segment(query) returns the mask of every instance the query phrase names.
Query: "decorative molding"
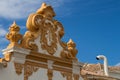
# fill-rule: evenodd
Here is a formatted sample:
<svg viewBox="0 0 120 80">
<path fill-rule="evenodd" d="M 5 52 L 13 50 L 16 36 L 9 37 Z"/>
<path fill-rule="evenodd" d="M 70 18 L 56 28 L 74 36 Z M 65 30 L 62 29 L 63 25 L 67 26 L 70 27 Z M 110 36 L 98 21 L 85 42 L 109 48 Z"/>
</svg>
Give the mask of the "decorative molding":
<svg viewBox="0 0 120 80">
<path fill-rule="evenodd" d="M 53 74 L 53 70 L 52 69 L 48 69 L 47 73 L 48 79 L 48 80 L 52 80 Z"/>
<path fill-rule="evenodd" d="M 80 78 L 79 74 L 73 74 L 73 76 L 74 80 L 79 80 L 79 76 Z"/>
<path fill-rule="evenodd" d="M 32 72 L 36 72 L 39 68 L 35 66 L 26 64 L 24 66 L 24 80 L 30 80 L 28 78 L 34 73 Z"/>
<path fill-rule="evenodd" d="M 54 61 L 50 60 L 47 60 L 48 65 L 47 63 L 48 68 L 47 72 L 48 80 L 52 80 L 53 74 L 53 65 Z"/>
<path fill-rule="evenodd" d="M 73 78 L 72 73 L 65 72 L 61 72 L 61 75 L 64 77 L 66 77 L 66 80 L 73 80 Z"/>
<path fill-rule="evenodd" d="M 24 67 L 24 64 L 16 63 L 14 61 L 14 66 L 17 74 L 20 75 L 21 74 Z"/>
</svg>

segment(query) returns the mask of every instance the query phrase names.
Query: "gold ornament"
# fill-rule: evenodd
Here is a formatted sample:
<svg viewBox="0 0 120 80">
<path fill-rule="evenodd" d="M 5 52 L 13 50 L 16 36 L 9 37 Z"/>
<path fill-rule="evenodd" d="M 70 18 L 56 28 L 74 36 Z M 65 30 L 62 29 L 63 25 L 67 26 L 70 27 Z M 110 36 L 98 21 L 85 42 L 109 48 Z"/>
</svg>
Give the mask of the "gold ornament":
<svg viewBox="0 0 120 80">
<path fill-rule="evenodd" d="M 22 72 L 23 67 L 24 69 L 24 64 L 16 63 L 14 62 L 15 69 L 17 74 L 20 75 Z"/>
<path fill-rule="evenodd" d="M 53 70 L 52 69 L 48 69 L 47 76 L 48 74 L 48 80 L 52 80 L 53 74 Z"/>
<path fill-rule="evenodd" d="M 76 48 L 75 49 L 76 45 L 72 40 L 71 38 L 67 44 L 67 46 L 72 58 L 75 59 L 76 59 L 76 56 L 78 52 Z"/>
<path fill-rule="evenodd" d="M 23 39 L 22 38 L 22 35 L 20 34 L 19 33 L 20 28 L 19 27 L 14 21 L 13 24 L 10 26 L 9 31 L 9 32 L 6 36 L 6 38 L 10 41 L 10 45 L 9 43 L 8 48 L 13 47 L 15 46 L 20 47 L 19 42 L 18 44 L 19 40 Z"/>
</svg>

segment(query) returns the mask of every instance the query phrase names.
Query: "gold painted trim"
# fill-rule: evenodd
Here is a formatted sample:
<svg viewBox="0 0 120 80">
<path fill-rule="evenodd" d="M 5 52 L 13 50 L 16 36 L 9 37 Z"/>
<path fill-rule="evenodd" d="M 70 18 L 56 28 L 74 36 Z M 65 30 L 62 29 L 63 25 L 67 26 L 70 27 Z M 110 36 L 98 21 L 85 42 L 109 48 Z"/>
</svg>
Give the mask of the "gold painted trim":
<svg viewBox="0 0 120 80">
<path fill-rule="evenodd" d="M 53 76 L 53 70 L 52 69 L 48 69 L 47 72 L 48 80 L 52 80 Z"/>
<path fill-rule="evenodd" d="M 19 63 L 14 62 L 14 66 L 17 74 L 19 75 L 22 74 L 22 71 L 24 67 L 24 65 Z"/>
</svg>

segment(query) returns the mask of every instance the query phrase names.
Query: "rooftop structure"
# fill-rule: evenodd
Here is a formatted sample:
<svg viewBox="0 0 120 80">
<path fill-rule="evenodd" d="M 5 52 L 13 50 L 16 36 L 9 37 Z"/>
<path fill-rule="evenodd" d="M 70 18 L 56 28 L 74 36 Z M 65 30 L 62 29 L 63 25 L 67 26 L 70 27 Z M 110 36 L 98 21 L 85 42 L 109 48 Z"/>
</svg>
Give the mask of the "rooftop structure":
<svg viewBox="0 0 120 80">
<path fill-rule="evenodd" d="M 99 64 L 85 64 L 81 62 L 80 63 L 76 57 L 78 51 L 76 48 L 76 44 L 70 39 L 67 43 L 62 41 L 61 39 L 64 35 L 64 29 L 62 24 L 58 21 L 54 19 L 55 13 L 53 9 L 50 5 L 45 4 L 44 2 L 41 7 L 34 13 L 29 15 L 26 24 L 27 30 L 24 35 L 19 34 L 20 28 L 15 22 L 10 26 L 8 34 L 6 34 L 6 40 L 7 38 L 10 42 L 7 47 L 3 51 L 3 53 L 4 57 L 0 59 L 0 79 L 3 80 L 39 80 L 37 79 L 44 80 L 120 80 L 120 67 L 108 67 L 109 69 L 108 71 L 110 75 L 106 76 L 104 73 L 103 65 Z"/>
</svg>

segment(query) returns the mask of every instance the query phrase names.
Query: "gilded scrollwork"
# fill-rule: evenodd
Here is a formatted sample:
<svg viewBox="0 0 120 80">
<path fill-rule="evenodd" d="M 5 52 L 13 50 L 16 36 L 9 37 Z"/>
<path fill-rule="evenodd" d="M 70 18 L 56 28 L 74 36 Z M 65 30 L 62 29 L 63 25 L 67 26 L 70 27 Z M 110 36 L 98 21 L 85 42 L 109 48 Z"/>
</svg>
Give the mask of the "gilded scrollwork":
<svg viewBox="0 0 120 80">
<path fill-rule="evenodd" d="M 30 16 L 28 18 L 26 25 L 28 29 L 28 30 L 25 34 L 21 43 L 22 46 L 29 49 L 36 51 L 38 51 L 37 45 L 34 42 L 36 38 L 40 36 L 40 39 L 41 47 L 43 50 L 47 50 L 48 53 L 52 55 L 54 54 L 57 48 L 57 40 L 61 39 L 59 37 L 59 39 L 56 37 L 60 36 L 61 38 L 64 34 L 64 30 L 61 24 L 57 21 L 52 18 L 56 15 L 55 14 L 51 6 L 49 6 L 44 3 L 43 3 L 40 9 L 38 9 L 36 13 L 32 14 L 30 14 Z M 59 36 L 58 34 L 59 32 Z M 36 49 L 33 49 L 34 48 Z"/>
<path fill-rule="evenodd" d="M 43 3 L 41 7 L 35 12 L 37 13 L 31 14 L 29 15 L 26 25 L 28 30 L 25 34 L 21 42 L 22 47 L 38 52 L 43 52 L 47 53 L 51 55 L 54 55 L 57 51 L 59 47 L 58 45 L 60 45 L 62 48 L 62 50 L 58 52 L 60 52 L 60 56 L 63 58 L 71 59 L 76 56 L 77 52 L 77 51 L 73 45 L 76 45 L 74 44 L 68 43 L 68 44 L 62 41 L 61 40 L 62 36 L 63 38 L 64 33 L 64 29 L 62 24 L 58 21 L 54 19 L 55 13 L 52 7 L 44 3 Z M 36 41 L 36 39 L 38 40 L 40 41 Z M 42 50 L 44 51 L 41 51 Z"/>
<path fill-rule="evenodd" d="M 41 30 L 43 23 L 44 20 L 42 15 L 41 14 L 33 13 L 35 14 L 30 14 L 27 20 L 27 21 L 26 25 L 28 30 L 31 32 L 39 32 L 37 31 Z"/>
<path fill-rule="evenodd" d="M 17 74 L 20 75 L 21 74 L 24 67 L 24 64 L 16 63 L 14 61 L 14 66 Z"/>
<path fill-rule="evenodd" d="M 32 72 L 36 72 L 39 68 L 33 65 L 29 65 L 25 64 L 24 67 L 24 80 L 28 80 L 29 76 L 30 76 L 34 73 Z"/>
<path fill-rule="evenodd" d="M 38 49 L 37 45 L 34 43 L 35 37 L 35 33 L 33 33 L 29 31 L 27 31 L 24 36 L 22 41 L 21 42 L 21 46 L 24 48 L 31 49 L 29 50 L 37 51 Z"/>
<path fill-rule="evenodd" d="M 58 29 L 58 33 L 60 37 L 60 39 L 63 37 L 64 33 L 64 29 L 62 24 L 56 20 L 54 22 L 56 28 L 56 32 Z"/>
<path fill-rule="evenodd" d="M 14 66 L 17 74 L 20 75 L 24 72 L 24 80 L 30 80 L 28 78 L 34 73 L 32 72 L 37 72 L 39 68 L 39 67 L 32 65 L 28 65 L 27 63 L 23 64 L 14 62 Z"/>
</svg>

